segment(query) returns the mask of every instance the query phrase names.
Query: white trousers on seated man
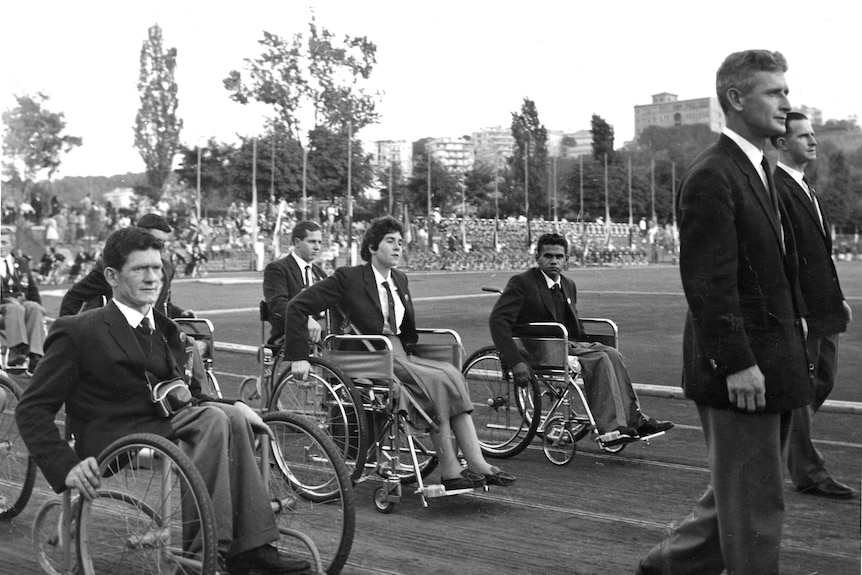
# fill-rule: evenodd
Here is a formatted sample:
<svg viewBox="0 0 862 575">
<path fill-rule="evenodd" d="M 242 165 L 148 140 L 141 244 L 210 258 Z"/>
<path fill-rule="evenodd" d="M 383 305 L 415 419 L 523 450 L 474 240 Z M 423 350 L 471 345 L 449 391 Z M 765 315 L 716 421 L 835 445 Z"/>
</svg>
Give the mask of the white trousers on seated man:
<svg viewBox="0 0 862 575">
<path fill-rule="evenodd" d="M 10 348 L 14 348 L 23 344 L 27 346 L 27 353 L 40 356 L 44 354 L 43 348 L 45 337 L 44 321 L 45 317 L 45 309 L 38 303 L 26 300 L 22 302 L 14 299 L 7 299 L 0 306 L 0 312 L 4 316 L 6 345 Z"/>
</svg>

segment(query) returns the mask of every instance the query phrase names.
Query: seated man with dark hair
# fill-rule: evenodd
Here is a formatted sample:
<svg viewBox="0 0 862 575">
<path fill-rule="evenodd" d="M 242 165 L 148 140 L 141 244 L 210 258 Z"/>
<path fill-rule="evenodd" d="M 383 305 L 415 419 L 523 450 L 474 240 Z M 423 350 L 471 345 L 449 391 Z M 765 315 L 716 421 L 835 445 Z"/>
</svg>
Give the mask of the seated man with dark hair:
<svg viewBox="0 0 862 575">
<path fill-rule="evenodd" d="M 511 278 L 493 309 L 489 322 L 493 342 L 499 351 L 503 368 L 511 369 L 516 384 L 526 384 L 532 377 L 528 359 L 524 357 L 512 338 L 515 326 L 536 322 L 555 322 L 563 324 L 568 331 L 570 356 L 578 357 L 586 388 L 585 394 L 600 434 L 608 434 L 604 444 L 610 446 L 623 444 L 672 428 L 674 424 L 667 421 L 658 421 L 643 414 L 627 370 L 620 354 L 615 348 L 596 343 L 580 342 L 583 331 L 576 309 L 577 291 L 574 282 L 560 273 L 568 258 L 568 242 L 562 235 L 552 233 L 542 235 L 538 241 L 536 255 L 537 266 Z"/>
<path fill-rule="evenodd" d="M 272 574 L 311 573 L 309 562 L 282 557 L 272 544 L 280 536 L 254 453 L 255 432 L 266 432 L 267 426 L 251 408 L 240 402 L 216 400 L 203 394 L 201 373 L 180 368 L 189 364 L 189 347 L 180 327 L 153 307 L 162 289 L 162 243 L 146 230 L 135 227 L 118 230 L 108 237 L 103 256 L 104 277 L 112 288 L 113 299 L 104 307 L 56 320 L 45 343 L 45 354 L 17 408 L 16 418 L 22 439 L 55 492 L 76 488 L 87 498 L 92 498 L 101 482 L 95 457 L 112 442 L 131 433 L 154 433 L 177 442 L 199 471 L 215 504 L 218 550 L 229 574 L 267 573 Z M 180 377 L 189 386 L 193 401 L 172 416 L 162 417 L 150 396 L 148 384 Z M 65 441 L 53 420 L 62 406 L 75 439 L 74 449 Z"/>
<path fill-rule="evenodd" d="M 320 225 L 313 221 L 305 220 L 297 223 L 291 233 L 293 251 L 286 256 L 267 265 L 264 272 L 263 287 L 264 297 L 269 309 L 269 321 L 271 325 L 270 344 L 279 344 L 283 338 L 285 329 L 285 319 L 288 302 L 305 288 L 327 278 L 326 274 L 314 261 L 318 256 L 322 241 L 322 233 Z M 316 317 L 308 317 L 308 338 L 313 341 L 319 341 L 322 329 Z"/>
</svg>

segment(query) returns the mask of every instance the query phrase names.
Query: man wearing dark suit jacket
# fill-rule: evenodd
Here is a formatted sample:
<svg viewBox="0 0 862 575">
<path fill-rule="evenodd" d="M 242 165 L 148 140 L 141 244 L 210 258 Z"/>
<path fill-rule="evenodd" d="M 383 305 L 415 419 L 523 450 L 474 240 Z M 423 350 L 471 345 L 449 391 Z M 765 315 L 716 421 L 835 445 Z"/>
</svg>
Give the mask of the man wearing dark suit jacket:
<svg viewBox="0 0 862 575">
<path fill-rule="evenodd" d="M 511 278 L 492 311 L 489 322 L 492 339 L 499 352 L 503 368 L 511 369 L 516 384 L 526 384 L 532 376 L 529 366 L 529 357 L 524 357 L 513 339 L 517 326 L 533 322 L 559 322 L 567 328 L 571 355 L 577 357 L 583 371 L 587 400 L 605 444 L 609 446 L 624 444 L 672 428 L 674 423 L 650 419 L 642 413 L 628 372 L 620 354 L 616 349 L 597 343 L 582 342 L 583 330 L 576 311 L 577 293 L 574 282 L 560 273 L 568 258 L 568 242 L 562 235 L 551 233 L 542 235 L 538 241 L 536 251 L 537 266 Z"/>
<path fill-rule="evenodd" d="M 111 287 L 105 278 L 103 268 L 100 261 L 93 268 L 90 273 L 72 286 L 62 298 L 59 316 L 73 315 L 85 310 L 102 306 L 104 302 L 112 297 Z M 185 310 L 173 304 L 171 297 L 171 284 L 176 272 L 169 257 L 162 257 L 164 278 L 162 284 L 162 290 L 155 305 L 155 309 L 170 318 L 189 317 L 196 317 L 191 309 Z M 137 221 L 136 226 L 147 230 L 164 244 L 170 236 L 172 229 L 166 220 L 157 214 L 146 214 Z"/>
<path fill-rule="evenodd" d="M 840 499 L 853 498 L 855 490 L 833 479 L 825 468 L 824 458 L 814 446 L 810 436 L 812 416 L 826 400 L 834 386 L 838 365 L 837 357 L 839 333 L 844 331 L 852 317 L 851 309 L 843 295 L 832 256 L 832 243 L 828 220 L 804 171 L 807 165 L 816 158 L 816 139 L 810 123 L 805 115 L 797 112 L 789 112 L 786 119 L 786 134 L 772 137 L 772 143 L 779 151 L 779 162 L 774 173 L 776 189 L 785 206 L 797 244 L 800 287 L 809 312 L 806 318 L 809 330 L 806 342 L 809 361 L 813 366 L 813 399 L 811 405 L 793 410 L 788 456 L 788 466 L 793 483 L 802 493 Z"/>
<path fill-rule="evenodd" d="M 689 309 L 684 332 L 682 384 L 686 397 L 695 402 L 706 442 L 711 482 L 691 513 L 672 534 L 648 553 L 637 569 L 638 575 L 689 574 L 778 575 L 784 504 L 782 451 L 787 444 L 791 410 L 807 405 L 810 395 L 804 341 L 805 305 L 798 287 L 795 247 L 791 228 L 774 193 L 770 168 L 762 152 L 770 136 L 784 134 L 784 119 L 790 109 L 784 56 L 777 52 L 753 50 L 730 54 L 716 72 L 717 95 L 728 122 L 718 142 L 702 153 L 690 166 L 679 186 L 677 220 L 680 225 L 680 272 Z"/>
<path fill-rule="evenodd" d="M 5 326 L 5 337 L 10 350 L 9 367 L 21 369 L 26 368 L 32 373 L 43 354 L 45 331 L 44 323 L 45 311 L 41 304 L 41 298 L 36 284 L 33 279 L 27 258 L 13 256 L 12 252 L 13 244 L 13 230 L 4 226 L 0 232 L 0 298 L 0 313 L 3 317 Z"/>
<path fill-rule="evenodd" d="M 267 427 L 255 412 L 240 402 L 218 401 L 201 394 L 201 371 L 194 377 L 189 375 L 193 347 L 176 324 L 152 307 L 160 292 L 162 277 L 161 242 L 145 230 L 133 227 L 115 231 L 107 240 L 103 256 L 105 278 L 112 287 L 113 299 L 104 307 L 56 320 L 46 342 L 45 354 L 18 406 L 16 418 L 22 439 L 55 492 L 76 488 L 87 498 L 94 497 L 100 482 L 95 456 L 113 441 L 133 432 L 151 432 L 176 441 L 197 467 L 216 505 L 216 528 L 219 550 L 229 573 L 246 574 L 251 570 L 266 573 L 309 573 L 308 562 L 284 559 L 270 543 L 280 537 L 254 454 L 254 431 L 265 432 Z M 182 378 L 191 389 L 193 401 L 170 418 L 162 417 L 151 400 L 148 385 L 178 377 Z M 62 406 L 75 440 L 74 449 L 64 440 L 53 420 Z"/>
<path fill-rule="evenodd" d="M 314 261 L 318 256 L 322 242 L 322 232 L 318 223 L 308 220 L 297 222 L 292 231 L 291 238 L 294 249 L 290 254 L 267 265 L 264 272 L 263 291 L 269 310 L 269 320 L 271 327 L 270 345 L 280 343 L 284 335 L 286 310 L 288 302 L 305 288 L 326 278 L 326 274 Z M 321 336 L 321 324 L 313 317 L 309 317 L 307 322 L 309 339 L 317 342 Z"/>
</svg>

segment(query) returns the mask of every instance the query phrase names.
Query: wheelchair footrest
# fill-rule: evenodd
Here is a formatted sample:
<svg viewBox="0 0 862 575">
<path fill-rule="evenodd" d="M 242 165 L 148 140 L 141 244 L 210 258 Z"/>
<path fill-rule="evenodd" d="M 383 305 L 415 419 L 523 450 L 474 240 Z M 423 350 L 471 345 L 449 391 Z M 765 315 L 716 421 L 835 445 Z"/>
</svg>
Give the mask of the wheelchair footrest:
<svg viewBox="0 0 862 575">
<path fill-rule="evenodd" d="M 646 442 L 644 443 L 648 444 L 650 440 L 656 438 L 660 436 L 665 435 L 666 431 L 661 431 L 656 433 L 644 436 L 638 437 L 639 441 Z"/>
<path fill-rule="evenodd" d="M 458 495 L 472 492 L 478 489 L 488 490 L 486 486 L 481 486 L 473 488 L 468 488 L 447 490 L 442 484 L 427 484 L 422 488 L 417 488 L 414 492 L 414 494 L 423 495 L 427 498 L 432 498 Z"/>
</svg>

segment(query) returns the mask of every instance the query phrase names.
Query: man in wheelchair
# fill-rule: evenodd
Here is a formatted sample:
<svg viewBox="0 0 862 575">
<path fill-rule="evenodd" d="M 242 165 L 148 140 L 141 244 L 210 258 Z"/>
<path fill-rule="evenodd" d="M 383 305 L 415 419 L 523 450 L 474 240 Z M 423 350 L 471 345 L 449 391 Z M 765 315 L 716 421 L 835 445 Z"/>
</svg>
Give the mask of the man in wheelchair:
<svg viewBox="0 0 862 575">
<path fill-rule="evenodd" d="M 270 544 L 280 537 L 254 453 L 255 434 L 268 431 L 260 417 L 244 403 L 217 400 L 201 393 L 202 371 L 193 367 L 192 347 L 176 324 L 153 308 L 162 287 L 161 241 L 141 227 L 119 229 L 108 238 L 103 256 L 105 278 L 112 287 L 113 299 L 104 307 L 56 320 L 45 344 L 45 357 L 34 374 L 15 414 L 22 438 L 55 492 L 73 488 L 92 500 L 101 481 L 95 457 L 112 442 L 131 433 L 153 433 L 177 442 L 199 471 L 215 504 L 218 549 L 229 574 L 265 573 L 280 574 L 312 572 L 308 562 L 284 557 Z M 169 379 L 181 382 L 170 410 L 175 413 L 161 412 L 150 388 Z M 63 438 L 53 420 L 62 405 L 75 440 L 74 449 Z"/>
<path fill-rule="evenodd" d="M 540 236 L 536 250 L 537 266 L 511 278 L 494 307 L 489 320 L 491 335 L 505 369 L 511 369 L 516 384 L 526 384 L 533 376 L 530 366 L 530 358 L 523 355 L 512 338 L 516 326 L 534 322 L 556 322 L 565 325 L 569 335 L 569 354 L 577 358 L 582 368 L 587 400 L 600 434 L 609 438 L 603 442 L 608 446 L 621 445 L 672 428 L 674 424 L 668 421 L 658 421 L 645 415 L 641 410 L 627 370 L 620 354 L 615 348 L 596 343 L 581 342 L 583 331 L 576 309 L 577 295 L 575 283 L 560 273 L 568 258 L 568 241 L 560 234 L 551 233 Z"/>
</svg>

